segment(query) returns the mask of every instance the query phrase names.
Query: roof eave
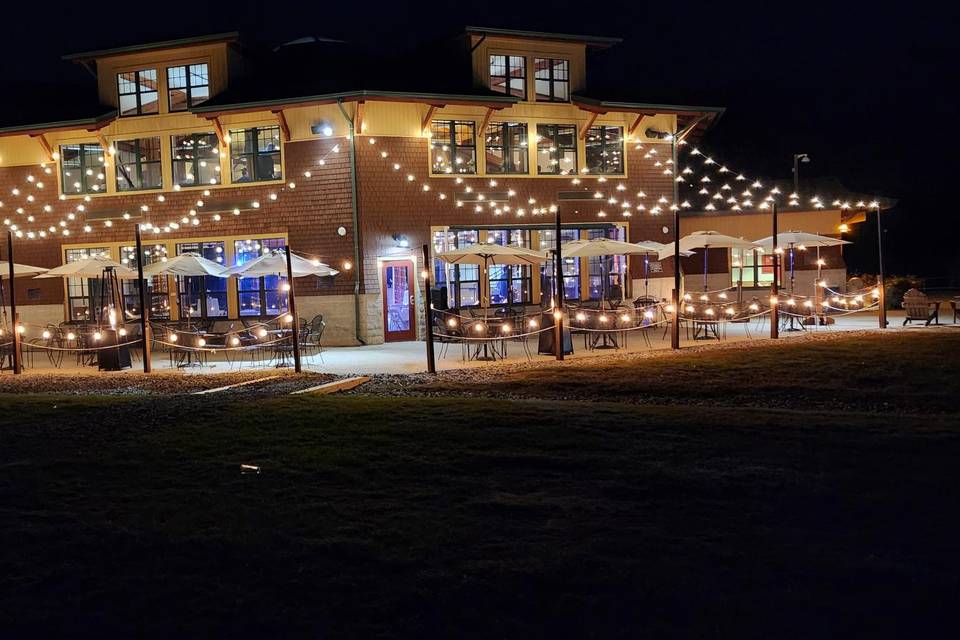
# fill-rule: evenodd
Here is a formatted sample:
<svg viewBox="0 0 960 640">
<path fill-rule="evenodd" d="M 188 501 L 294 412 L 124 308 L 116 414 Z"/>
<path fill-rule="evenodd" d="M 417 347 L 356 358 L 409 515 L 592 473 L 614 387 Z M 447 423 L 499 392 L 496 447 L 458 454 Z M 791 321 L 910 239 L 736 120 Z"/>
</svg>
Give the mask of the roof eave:
<svg viewBox="0 0 960 640">
<path fill-rule="evenodd" d="M 0 127 L 0 136 L 27 135 L 37 135 L 59 130 L 82 129 L 93 130 L 102 128 L 114 120 L 117 116 L 117 110 L 113 109 L 101 115 L 89 118 L 20 125 L 4 127 Z"/>
<path fill-rule="evenodd" d="M 210 114 L 260 110 L 267 110 L 334 103 L 338 101 L 371 100 L 424 102 L 434 104 L 468 104 L 498 108 L 504 108 L 518 102 L 513 96 L 479 96 L 460 94 L 444 94 L 366 90 L 359 90 L 315 95 L 227 104 L 194 107 L 191 111 L 198 114 Z"/>
<path fill-rule="evenodd" d="M 170 40 L 113 48 L 104 49 L 65 55 L 61 59 L 65 61 L 76 62 L 88 62 L 99 58 L 134 53 L 159 50 L 204 44 L 209 44 L 221 42 L 234 42 L 240 39 L 239 32 L 233 31 L 194 37 Z"/>
<path fill-rule="evenodd" d="M 622 42 L 621 38 L 613 37 L 595 36 L 559 33 L 517 30 L 472 26 L 468 26 L 463 30 L 468 34 L 513 37 L 531 39 L 576 42 L 602 48 L 613 46 Z"/>
</svg>

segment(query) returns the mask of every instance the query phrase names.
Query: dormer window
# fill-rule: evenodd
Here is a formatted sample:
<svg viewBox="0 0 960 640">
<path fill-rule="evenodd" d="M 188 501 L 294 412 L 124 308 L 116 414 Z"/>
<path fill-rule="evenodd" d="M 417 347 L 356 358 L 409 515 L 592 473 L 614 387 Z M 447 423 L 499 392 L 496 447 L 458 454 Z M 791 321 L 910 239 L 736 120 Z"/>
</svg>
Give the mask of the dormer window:
<svg viewBox="0 0 960 640">
<path fill-rule="evenodd" d="M 513 96 L 522 99 L 526 99 L 526 60 L 524 56 L 501 55 L 490 55 L 490 89 L 495 92 Z"/>
<path fill-rule="evenodd" d="M 567 102 L 570 98 L 570 64 L 568 60 L 547 58 L 534 58 L 535 78 L 535 93 L 537 101 L 544 101 Z"/>
<path fill-rule="evenodd" d="M 132 116 L 158 113 L 158 98 L 157 75 L 156 69 L 146 69 L 142 70 L 131 71 L 118 74 L 117 79 L 119 106 L 120 116 Z"/>
<path fill-rule="evenodd" d="M 201 63 L 167 68 L 168 102 L 170 112 L 185 111 L 204 102 L 210 98 L 209 70 L 207 63 Z"/>
</svg>

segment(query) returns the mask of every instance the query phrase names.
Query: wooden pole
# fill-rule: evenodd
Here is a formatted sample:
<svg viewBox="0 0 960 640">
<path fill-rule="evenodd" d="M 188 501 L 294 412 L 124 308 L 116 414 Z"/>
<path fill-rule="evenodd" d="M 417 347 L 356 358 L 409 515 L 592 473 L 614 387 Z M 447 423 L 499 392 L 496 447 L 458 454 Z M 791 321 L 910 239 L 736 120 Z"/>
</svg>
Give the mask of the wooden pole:
<svg viewBox="0 0 960 640">
<path fill-rule="evenodd" d="M 20 349 L 19 319 L 17 314 L 15 297 L 16 293 L 15 282 L 14 252 L 13 245 L 13 232 L 8 230 L 8 250 L 9 290 L 12 324 L 12 348 L 13 374 L 22 374 L 22 355 Z"/>
<path fill-rule="evenodd" d="M 143 272 L 143 254 L 140 224 L 135 224 L 135 242 L 137 254 L 138 288 L 139 298 L 139 302 L 141 310 L 140 318 L 141 330 L 141 338 L 143 342 L 143 372 L 149 374 L 152 370 L 152 364 L 151 341 L 149 321 L 149 307 L 146 296 L 146 284 Z"/>
<path fill-rule="evenodd" d="M 291 316 L 294 365 L 295 372 L 300 373 L 302 368 L 299 339 L 299 322 L 296 310 L 295 296 L 292 269 L 291 249 L 288 243 L 285 249 L 288 291 L 288 303 L 289 313 Z"/>
<path fill-rule="evenodd" d="M 878 314 L 879 328 L 884 329 L 887 327 L 887 317 L 885 305 L 885 292 L 884 279 L 882 230 L 881 217 L 881 205 L 877 203 L 876 211 L 877 219 L 878 243 L 878 259 L 879 263 L 878 286 L 879 299 L 878 300 Z"/>
<path fill-rule="evenodd" d="M 564 361 L 563 328 L 563 318 L 564 298 L 561 241 L 562 230 L 560 206 L 556 208 L 555 223 L 556 248 L 554 253 L 555 271 L 555 300 L 554 321 L 555 343 L 555 356 L 558 361 Z"/>
<path fill-rule="evenodd" d="M 674 307 L 674 316 L 671 328 L 671 349 L 680 350 L 680 299 L 681 281 L 680 258 L 680 208 L 675 205 L 674 210 L 674 286 L 672 294 L 672 303 Z M 676 172 L 677 162 L 677 134 L 671 138 L 671 145 L 672 165 Z M 678 183 L 673 179 L 673 189 L 674 205 L 678 203 Z"/>
<path fill-rule="evenodd" d="M 778 300 L 779 288 L 778 284 L 779 274 L 779 262 L 777 250 L 778 246 L 777 240 L 778 232 L 778 210 L 776 202 L 772 203 L 772 240 L 773 282 L 771 286 L 770 317 L 770 337 L 776 340 L 779 336 L 779 313 Z"/>
<path fill-rule="evenodd" d="M 431 287 L 431 268 L 429 250 L 429 244 L 423 244 L 422 248 L 423 260 L 423 276 L 425 303 L 424 306 L 426 311 L 425 328 L 426 351 L 428 372 L 432 374 L 436 373 L 435 351 L 433 329 L 433 311 Z"/>
</svg>

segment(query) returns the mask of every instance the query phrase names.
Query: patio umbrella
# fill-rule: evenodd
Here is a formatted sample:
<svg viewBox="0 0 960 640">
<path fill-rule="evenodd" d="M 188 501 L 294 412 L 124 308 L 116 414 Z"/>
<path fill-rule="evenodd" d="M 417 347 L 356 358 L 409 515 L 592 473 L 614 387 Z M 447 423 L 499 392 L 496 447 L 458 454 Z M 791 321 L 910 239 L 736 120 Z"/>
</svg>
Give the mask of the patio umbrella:
<svg viewBox="0 0 960 640">
<path fill-rule="evenodd" d="M 14 273 L 14 277 L 34 276 L 46 272 L 47 268 L 33 266 L 13 263 Z M 2 300 L 4 294 L 2 281 L 9 278 L 9 263 L 6 265 L 0 265 L 0 300 Z M 3 324 L 6 325 L 6 307 L 4 304 L 3 309 Z"/>
<path fill-rule="evenodd" d="M 128 268 L 108 258 L 102 257 L 91 257 L 78 260 L 50 269 L 35 277 L 37 278 L 73 277 L 90 278 L 101 278 L 105 269 L 109 268 L 117 278 L 126 279 L 135 279 L 139 276 L 136 271 Z"/>
<path fill-rule="evenodd" d="M 685 251 L 691 251 L 697 249 L 703 249 L 704 261 L 704 291 L 708 290 L 707 283 L 707 265 L 708 249 L 713 248 L 758 249 L 758 245 L 743 238 L 730 236 L 713 231 L 697 231 L 680 239 L 680 246 L 681 254 Z M 661 259 L 672 256 L 674 252 L 674 243 L 669 243 L 658 254 Z"/>
<path fill-rule="evenodd" d="M 465 247 L 450 250 L 436 254 L 439 259 L 451 264 L 459 264 L 482 265 L 486 273 L 490 264 L 499 265 L 531 265 L 540 264 L 546 261 L 546 257 L 543 253 L 512 245 L 503 245 L 479 242 Z M 488 299 L 488 294 L 483 296 Z"/>
<path fill-rule="evenodd" d="M 35 277 L 39 279 L 60 277 L 67 278 L 100 278 L 100 297 L 99 302 L 96 306 L 96 315 L 97 325 L 101 320 L 101 315 L 104 308 L 104 299 L 106 298 L 105 287 L 109 282 L 110 294 L 110 307 L 122 306 L 122 300 L 117 279 L 137 279 L 138 275 L 136 271 L 130 269 L 108 258 L 99 256 L 77 260 L 51 269 Z"/>
<path fill-rule="evenodd" d="M 283 251 L 274 250 L 244 263 L 225 270 L 224 275 L 244 278 L 277 275 L 285 276 L 287 272 L 286 255 Z M 340 272 L 317 260 L 311 260 L 291 253 L 291 268 L 293 277 L 303 277 L 312 275 L 322 277 L 337 275 Z"/>
<path fill-rule="evenodd" d="M 787 246 L 789 251 L 790 275 L 790 291 L 793 292 L 795 276 L 794 267 L 794 248 L 816 247 L 818 258 L 818 282 L 820 278 L 819 247 L 838 246 L 852 243 L 841 239 L 799 231 L 785 231 L 777 234 L 777 246 Z M 773 235 L 754 242 L 765 251 L 770 252 L 773 247 Z"/>
<path fill-rule="evenodd" d="M 226 268 L 218 263 L 205 258 L 195 253 L 184 253 L 173 258 L 149 264 L 143 267 L 143 274 L 145 278 L 156 276 L 178 276 L 175 280 L 175 292 L 177 304 L 180 305 L 180 285 L 179 277 L 204 276 L 227 277 Z M 190 313 L 187 313 L 187 322 L 189 328 Z"/>
<path fill-rule="evenodd" d="M 654 243 L 632 243 L 606 238 L 572 240 L 563 244 L 562 251 L 564 256 L 573 258 L 590 257 L 598 257 L 614 255 L 629 255 L 658 254 L 661 249 L 661 245 Z M 607 277 L 601 272 L 601 297 L 606 298 Z M 605 269 L 605 263 L 601 261 L 601 270 Z M 648 265 L 645 260 L 645 270 Z"/>
</svg>

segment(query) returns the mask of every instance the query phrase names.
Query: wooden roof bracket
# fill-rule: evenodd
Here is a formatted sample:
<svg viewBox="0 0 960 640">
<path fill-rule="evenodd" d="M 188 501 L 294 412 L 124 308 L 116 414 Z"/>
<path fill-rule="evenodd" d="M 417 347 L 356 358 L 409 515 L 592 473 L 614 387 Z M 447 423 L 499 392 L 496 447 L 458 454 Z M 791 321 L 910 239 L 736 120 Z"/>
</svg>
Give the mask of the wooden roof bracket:
<svg viewBox="0 0 960 640">
<path fill-rule="evenodd" d="M 366 102 L 358 99 L 354 117 L 354 135 L 362 135 L 363 131 L 363 122 L 365 103 Z"/>
<path fill-rule="evenodd" d="M 629 127 L 627 133 L 628 138 L 632 136 L 639 126 L 641 122 L 645 115 L 646 114 L 638 114 L 634 121 Z"/>
<path fill-rule="evenodd" d="M 590 115 L 587 120 L 581 128 L 579 134 L 579 139 L 584 140 L 588 131 L 593 125 L 600 113 L 596 111 L 589 111 Z"/>
<path fill-rule="evenodd" d="M 208 118 L 213 125 L 218 138 L 220 144 L 222 148 L 227 148 L 228 144 L 224 130 L 218 116 L 215 116 Z"/>
<path fill-rule="evenodd" d="M 421 134 L 425 133 L 430 126 L 434 115 L 437 109 L 444 107 L 446 105 L 440 104 L 429 104 L 427 112 L 421 123 Z"/>
<path fill-rule="evenodd" d="M 500 109 L 496 109 L 493 107 L 488 107 L 479 128 L 478 132 L 485 132 L 494 111 Z"/>
<path fill-rule="evenodd" d="M 52 162 L 55 160 L 54 151 L 43 133 L 38 134 L 31 134 L 31 137 L 36 138 L 45 155 L 47 162 Z"/>
<path fill-rule="evenodd" d="M 290 130 L 284 113 L 282 109 L 273 111 L 277 118 L 278 122 L 283 135 L 284 142 L 289 142 L 291 138 Z"/>
<path fill-rule="evenodd" d="M 97 140 L 101 146 L 105 154 L 110 154 L 110 146 L 99 128 L 98 130 L 94 131 Z"/>
</svg>

